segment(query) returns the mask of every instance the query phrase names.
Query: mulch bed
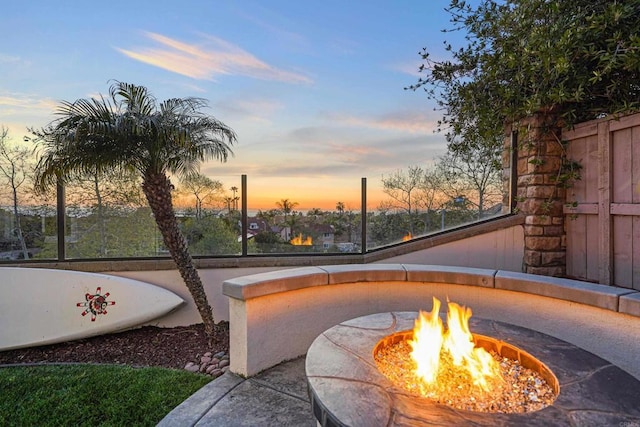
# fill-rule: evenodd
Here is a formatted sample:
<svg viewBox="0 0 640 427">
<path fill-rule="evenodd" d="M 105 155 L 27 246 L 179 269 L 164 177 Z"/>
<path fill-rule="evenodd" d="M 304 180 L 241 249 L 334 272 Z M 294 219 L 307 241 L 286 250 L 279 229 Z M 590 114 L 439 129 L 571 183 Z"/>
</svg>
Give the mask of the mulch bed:
<svg viewBox="0 0 640 427">
<path fill-rule="evenodd" d="M 229 353 L 229 331 L 227 322 L 220 322 L 211 346 L 201 324 L 182 327 L 162 328 L 147 326 L 127 331 L 63 343 L 0 352 L 0 364 L 65 363 L 84 363 L 123 364 L 133 366 L 154 366 L 183 369 L 188 362 L 199 361 L 201 356 L 208 352 L 214 353 L 222 352 Z"/>
</svg>

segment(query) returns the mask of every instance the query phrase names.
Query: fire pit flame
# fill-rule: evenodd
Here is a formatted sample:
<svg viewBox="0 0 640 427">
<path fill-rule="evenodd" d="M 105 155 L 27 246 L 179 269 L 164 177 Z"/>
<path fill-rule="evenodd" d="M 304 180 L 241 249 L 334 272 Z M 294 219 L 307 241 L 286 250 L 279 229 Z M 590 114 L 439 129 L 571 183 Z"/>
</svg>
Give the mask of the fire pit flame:
<svg viewBox="0 0 640 427">
<path fill-rule="evenodd" d="M 472 335 L 468 324 L 472 314 L 471 309 L 448 301 L 446 327 L 438 314 L 442 303 L 434 297 L 432 312 L 420 311 L 412 329 L 388 335 L 379 341 L 373 350 L 374 359 L 379 370 L 396 387 L 416 396 L 425 398 L 454 408 L 480 412 L 495 412 L 508 413 L 537 411 L 552 403 L 559 392 L 558 382 L 552 372 L 532 355 L 505 342 L 482 335 Z"/>
<path fill-rule="evenodd" d="M 422 383 L 420 387 L 425 395 L 431 395 L 438 379 L 441 361 L 450 359 L 453 365 L 467 372 L 473 384 L 486 392 L 490 392 L 502 382 L 502 378 L 499 364 L 484 348 L 476 347 L 470 330 L 468 321 L 472 315 L 472 310 L 452 302 L 448 302 L 447 327 L 446 331 L 439 314 L 441 304 L 438 299 L 433 297 L 433 308 L 431 312 L 420 311 L 419 316 L 416 320 L 413 332 L 413 339 L 408 341 L 412 349 L 411 356 L 416 365 L 415 373 Z"/>
</svg>

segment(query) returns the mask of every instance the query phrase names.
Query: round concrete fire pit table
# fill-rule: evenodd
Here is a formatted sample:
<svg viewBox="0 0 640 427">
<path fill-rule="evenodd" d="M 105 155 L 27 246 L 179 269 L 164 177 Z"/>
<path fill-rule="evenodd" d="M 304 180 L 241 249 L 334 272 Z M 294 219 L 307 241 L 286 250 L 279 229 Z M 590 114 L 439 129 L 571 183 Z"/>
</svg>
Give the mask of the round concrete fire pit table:
<svg viewBox="0 0 640 427">
<path fill-rule="evenodd" d="M 571 344 L 533 330 L 495 321 L 472 317 L 469 322 L 472 333 L 487 336 L 528 353 L 548 367 L 558 380 L 560 392 L 555 402 L 540 411 L 518 414 L 483 413 L 459 410 L 419 397 L 413 396 L 395 387 L 377 368 L 373 353 L 375 347 L 379 341 L 392 334 L 413 329 L 418 312 L 389 312 L 365 316 L 346 321 L 327 330 L 315 339 L 308 351 L 306 361 L 306 375 L 314 414 L 320 426 L 350 426 L 355 427 L 445 425 L 467 425 L 490 426 L 501 425 L 578 426 L 640 426 L 640 381 L 616 366 L 597 356 Z"/>
</svg>

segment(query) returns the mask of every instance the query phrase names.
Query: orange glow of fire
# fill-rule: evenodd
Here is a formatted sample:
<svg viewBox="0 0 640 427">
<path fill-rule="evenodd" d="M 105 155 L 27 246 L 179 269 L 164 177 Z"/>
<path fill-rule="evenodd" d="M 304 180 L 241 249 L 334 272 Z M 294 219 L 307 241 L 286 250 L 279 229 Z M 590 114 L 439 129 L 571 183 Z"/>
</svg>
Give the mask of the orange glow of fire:
<svg viewBox="0 0 640 427">
<path fill-rule="evenodd" d="M 411 240 L 413 237 L 411 233 L 409 232 L 408 231 L 407 235 L 403 236 L 402 240 L 403 242 Z"/>
<path fill-rule="evenodd" d="M 475 347 L 472 334 L 469 329 L 468 321 L 472 314 L 472 309 L 448 302 L 447 327 L 446 331 L 439 315 L 440 301 L 433 297 L 433 308 L 431 312 L 420 311 L 419 316 L 416 320 L 413 332 L 413 339 L 408 341 L 412 349 L 411 356 L 416 364 L 416 375 L 422 383 L 423 394 L 428 394 L 428 390 L 435 388 L 443 355 L 448 356 L 454 365 L 467 371 L 474 385 L 485 391 L 489 392 L 497 382 L 501 381 L 501 376 L 499 364 L 485 349 Z"/>
<path fill-rule="evenodd" d="M 307 238 L 303 240 L 302 236 L 301 232 L 300 234 L 289 241 L 293 245 L 309 246 L 313 245 L 311 236 L 307 236 Z"/>
</svg>

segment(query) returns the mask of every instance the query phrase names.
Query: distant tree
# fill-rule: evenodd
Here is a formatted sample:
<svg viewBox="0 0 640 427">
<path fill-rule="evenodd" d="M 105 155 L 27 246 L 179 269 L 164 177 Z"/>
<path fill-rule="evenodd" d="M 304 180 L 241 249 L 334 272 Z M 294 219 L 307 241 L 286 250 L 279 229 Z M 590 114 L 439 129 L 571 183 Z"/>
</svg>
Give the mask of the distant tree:
<svg viewBox="0 0 640 427">
<path fill-rule="evenodd" d="M 72 210 L 85 211 L 90 210 L 91 216 L 83 216 L 84 227 L 81 234 L 74 237 L 75 242 L 69 256 L 81 258 L 98 258 L 108 256 L 124 256 L 128 250 L 119 246 L 116 242 L 121 240 L 122 228 L 109 226 L 108 222 L 117 222 L 145 204 L 144 197 L 140 185 L 140 177 L 131 171 L 106 171 L 101 173 L 89 172 L 84 176 L 76 178 L 66 189 L 67 206 Z M 140 233 L 130 230 L 130 236 L 136 236 L 143 239 L 149 239 L 149 233 Z M 90 244 L 83 244 L 81 240 L 88 240 Z M 81 220 L 75 219 L 76 223 Z M 83 252 L 83 248 L 88 251 Z"/>
<path fill-rule="evenodd" d="M 33 166 L 31 162 L 32 159 L 31 152 L 28 148 L 9 144 L 8 129 L 0 126 L 0 183 L 7 185 L 4 188 L 10 192 L 10 196 L 13 214 L 13 232 L 18 241 L 24 259 L 30 258 L 21 221 L 21 215 L 19 210 L 20 204 L 20 188 L 28 181 Z"/>
<path fill-rule="evenodd" d="M 398 210 L 405 213 L 408 217 L 408 231 L 413 235 L 415 234 L 414 223 L 417 216 L 419 193 L 424 183 L 425 175 L 424 170 L 418 166 L 410 166 L 406 171 L 398 170 L 386 177 L 382 176 L 383 192 L 389 196 L 391 200 L 387 206 Z"/>
<path fill-rule="evenodd" d="M 184 177 L 180 181 L 179 193 L 186 196 L 193 196 L 195 199 L 195 214 L 197 219 L 203 218 L 203 208 L 206 207 L 216 208 L 216 203 L 221 203 L 224 197 L 224 192 L 223 185 L 220 181 L 212 179 L 199 173 L 193 173 Z"/>
<path fill-rule="evenodd" d="M 398 241 L 399 236 L 403 236 L 409 228 L 409 218 L 407 215 L 399 214 L 393 210 L 382 205 L 377 208 L 375 214 L 372 212 L 368 214 L 367 221 L 369 225 L 368 230 L 368 247 L 377 247 Z"/>
<path fill-rule="evenodd" d="M 263 244 L 274 244 L 285 243 L 280 237 L 279 235 L 271 231 L 261 231 L 255 235 L 254 239 L 255 239 L 256 243 Z"/>
<path fill-rule="evenodd" d="M 288 215 L 290 215 L 293 211 L 295 207 L 299 205 L 299 204 L 300 203 L 291 201 L 288 199 L 281 199 L 280 201 L 276 202 L 276 206 L 280 209 L 285 218 L 285 222 Z"/>
<path fill-rule="evenodd" d="M 235 186 L 233 186 L 229 189 L 232 191 L 233 195 L 233 204 L 234 202 L 233 208 L 234 210 L 238 210 L 238 205 L 239 197 L 235 194 L 238 192 L 238 188 Z"/>
<path fill-rule="evenodd" d="M 306 216 L 309 218 L 317 219 L 323 217 L 325 214 L 326 213 L 319 208 L 312 208 L 308 210 Z"/>
<path fill-rule="evenodd" d="M 359 229 L 361 225 L 360 220 L 361 214 L 356 213 L 343 202 L 340 201 L 336 203 L 336 212 L 329 216 L 328 223 L 334 227 L 335 235 L 338 236 L 342 236 L 346 234 L 346 241 L 352 243 L 360 240 L 355 234 Z"/>
<path fill-rule="evenodd" d="M 71 218 L 72 229 L 76 230 L 69 240 L 66 245 L 66 257 L 76 259 L 98 258 L 105 257 L 141 257 L 156 256 L 158 252 L 157 228 L 149 207 L 131 208 L 127 211 L 109 208 L 104 210 L 102 218 L 98 219 L 95 213 L 87 217 L 81 217 Z M 43 251 L 39 254 L 38 258 L 47 258 L 55 255 L 57 247 L 56 241 L 44 245 Z M 106 245 L 102 238 L 106 236 Z"/>
<path fill-rule="evenodd" d="M 434 227 L 433 217 L 437 210 L 441 209 L 446 197 L 443 192 L 444 182 L 444 177 L 441 169 L 440 169 L 437 164 L 424 170 L 423 180 L 419 183 L 418 188 L 420 192 L 420 196 L 418 200 L 420 207 L 426 211 L 424 215 L 424 230 L 425 234 L 431 231 Z"/>
<path fill-rule="evenodd" d="M 62 102 L 58 110 L 61 117 L 50 126 L 36 133 L 43 152 L 36 169 L 36 187 L 44 190 L 59 183 L 65 183 L 92 172 L 135 169 L 142 177 L 142 188 L 163 238 L 164 244 L 169 251 L 200 313 L 208 336 L 213 338 L 216 326 L 212 310 L 208 302 L 201 280 L 189 254 L 186 241 L 180 230 L 172 202 L 172 186 L 167 174 L 186 175 L 195 171 L 203 161 L 210 159 L 226 160 L 236 139 L 235 133 L 223 123 L 201 112 L 207 102 L 197 98 L 175 98 L 158 103 L 146 87 L 116 81 L 111 87 L 107 98 L 93 99 L 80 99 L 74 102 Z"/>
<path fill-rule="evenodd" d="M 285 226 L 289 227 L 290 231 L 290 236 L 294 234 L 293 227 L 296 221 L 294 208 L 300 203 L 291 201 L 288 199 L 282 199 L 276 203 L 277 208 L 278 207 L 284 218 L 283 222 Z"/>
<path fill-rule="evenodd" d="M 271 209 L 267 210 L 258 210 L 256 217 L 265 221 L 265 222 L 268 226 L 272 226 L 275 225 L 274 221 L 279 214 L 280 212 L 276 209 Z"/>
<path fill-rule="evenodd" d="M 438 167 L 440 168 L 443 179 L 439 189 L 451 199 L 464 195 L 470 205 L 477 210 L 477 219 L 481 219 L 488 204 L 494 204 L 502 202 L 502 170 L 501 163 L 502 143 L 499 139 L 493 144 L 482 145 L 478 144 L 474 146 L 468 145 L 454 151 L 450 151 L 439 159 Z"/>
<path fill-rule="evenodd" d="M 213 216 L 207 216 L 201 219 L 188 218 L 183 225 L 183 231 L 188 242 L 191 252 L 198 255 L 228 255 L 240 253 L 241 246 L 234 229 L 230 228 L 224 219 Z"/>
</svg>

